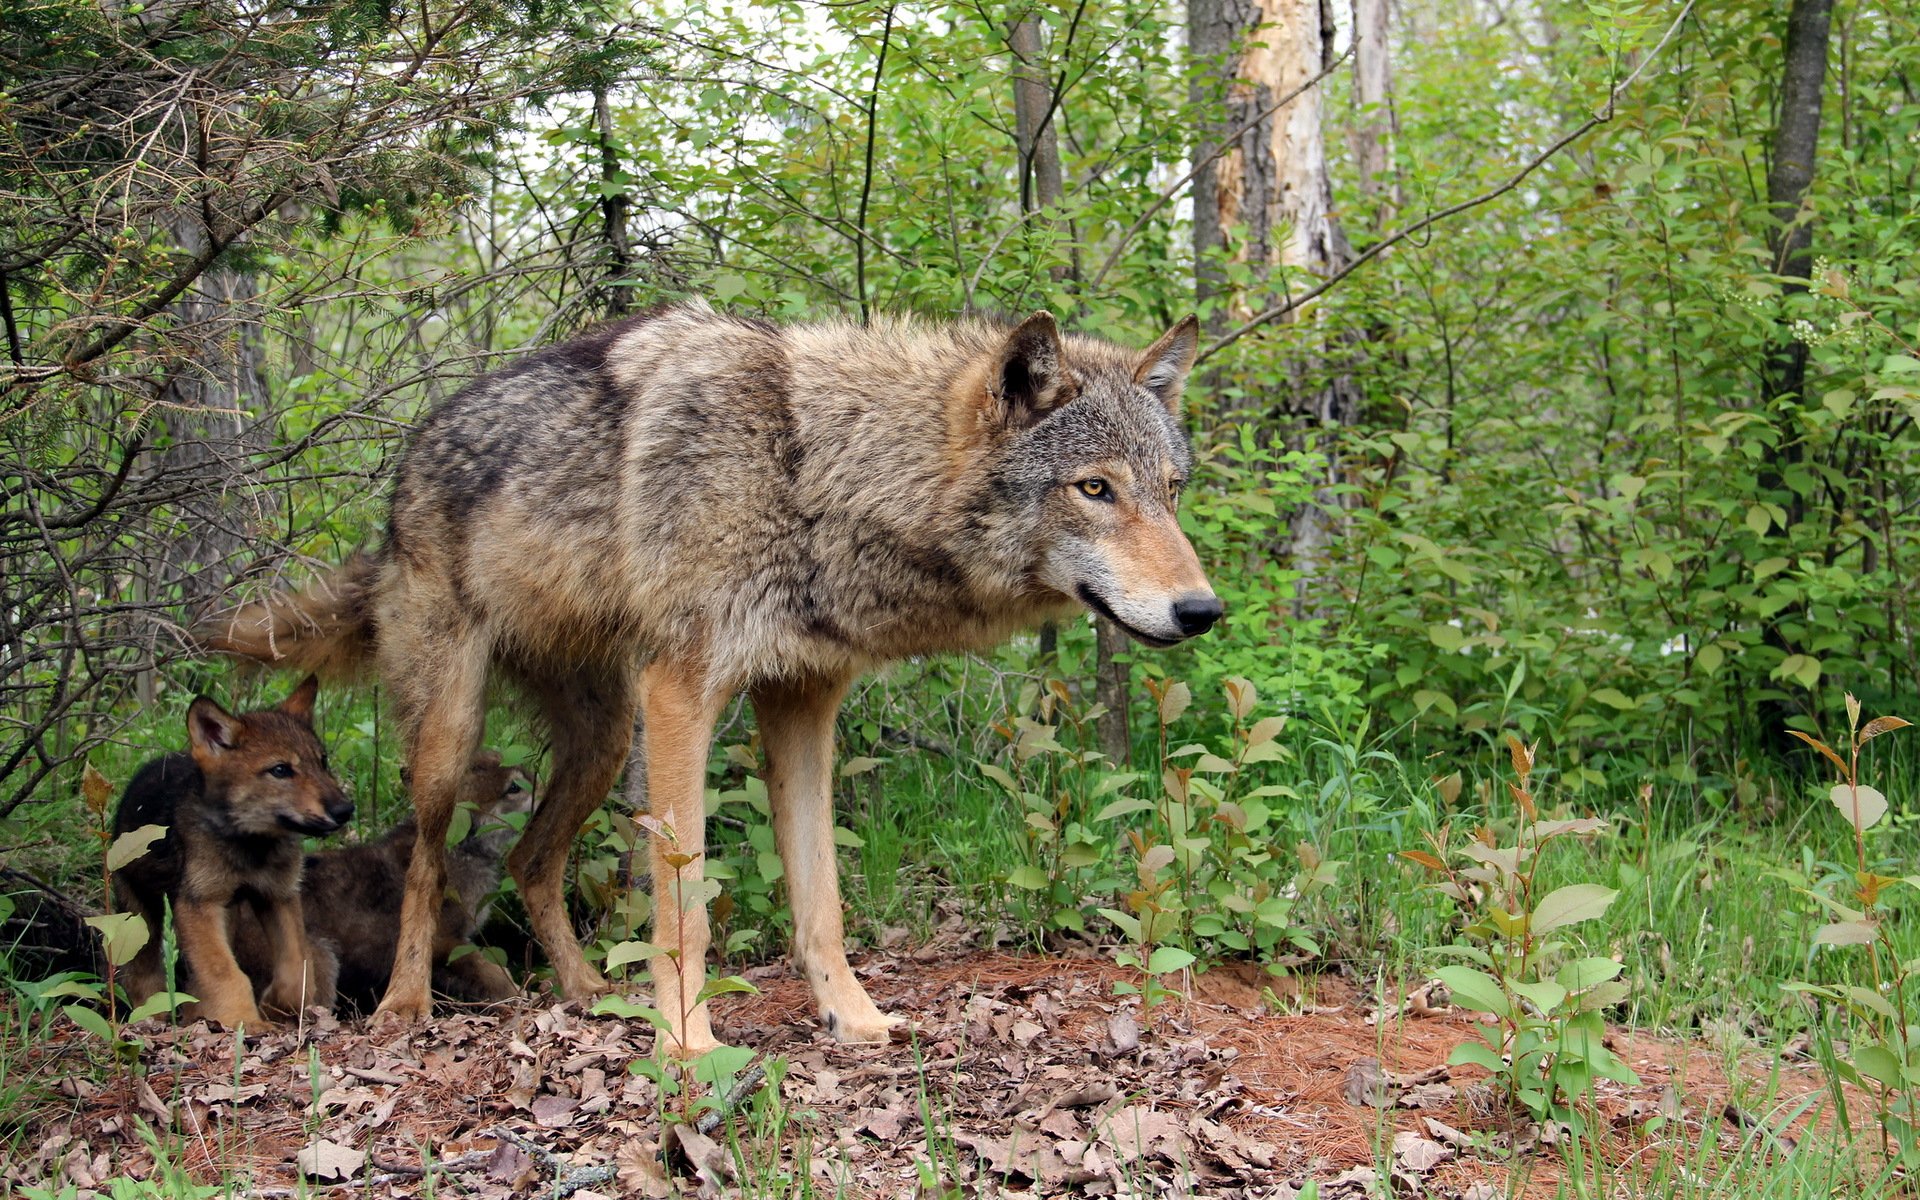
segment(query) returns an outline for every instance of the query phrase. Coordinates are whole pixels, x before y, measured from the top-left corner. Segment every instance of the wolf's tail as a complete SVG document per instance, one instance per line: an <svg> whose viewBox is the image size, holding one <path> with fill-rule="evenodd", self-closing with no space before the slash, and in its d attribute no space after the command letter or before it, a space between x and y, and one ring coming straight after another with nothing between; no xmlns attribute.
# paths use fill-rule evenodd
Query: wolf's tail
<svg viewBox="0 0 1920 1200"><path fill-rule="evenodd" d="M206 649L250 658L273 667L314 673L328 679L352 678L371 662L375 644L373 597L385 564L381 554L358 550L344 562L294 593L277 593L217 614L196 626L195 637Z"/></svg>

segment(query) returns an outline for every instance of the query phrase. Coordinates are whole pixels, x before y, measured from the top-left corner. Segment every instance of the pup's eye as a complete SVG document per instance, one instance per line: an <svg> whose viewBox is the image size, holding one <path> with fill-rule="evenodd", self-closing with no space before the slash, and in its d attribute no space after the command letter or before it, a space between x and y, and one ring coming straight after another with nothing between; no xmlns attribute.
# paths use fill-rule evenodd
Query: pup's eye
<svg viewBox="0 0 1920 1200"><path fill-rule="evenodd" d="M294 777L295 773L294 767L290 763L280 762L269 767L262 773L277 779L286 779Z"/></svg>
<svg viewBox="0 0 1920 1200"><path fill-rule="evenodd" d="M1112 497L1111 485L1105 479L1095 477L1080 481L1075 485L1082 494L1093 499L1111 501Z"/></svg>

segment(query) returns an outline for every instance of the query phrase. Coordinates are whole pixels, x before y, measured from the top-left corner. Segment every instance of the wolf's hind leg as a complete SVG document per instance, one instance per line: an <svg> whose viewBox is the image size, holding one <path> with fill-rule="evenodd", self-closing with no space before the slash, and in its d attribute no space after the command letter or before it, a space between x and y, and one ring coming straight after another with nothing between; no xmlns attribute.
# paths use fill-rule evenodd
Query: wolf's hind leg
<svg viewBox="0 0 1920 1200"><path fill-rule="evenodd" d="M843 913L832 830L832 752L834 720L850 679L771 683L755 688L752 697L767 758L768 793L794 920L793 958L812 988L823 1023L836 1039L846 1042L884 1042L899 1019L882 1014L853 975L845 954Z"/></svg>
<svg viewBox="0 0 1920 1200"><path fill-rule="evenodd" d="M563 887L568 851L587 817L604 801L625 760L631 739L635 704L633 671L621 663L544 676L527 669L517 673L539 705L552 734L552 778L508 861L535 934L554 967L560 990L568 997L590 996L606 989L606 980L585 960L565 907Z"/></svg>
<svg viewBox="0 0 1920 1200"><path fill-rule="evenodd" d="M409 761L417 826L415 843L408 870L392 974L375 1014L413 1023L430 1017L433 950L445 888L445 842L460 787L484 729L484 703L489 647L484 637L468 627L455 631L385 627L382 632L382 651L404 661L383 663L382 675L392 683L403 724L409 733Z"/></svg>

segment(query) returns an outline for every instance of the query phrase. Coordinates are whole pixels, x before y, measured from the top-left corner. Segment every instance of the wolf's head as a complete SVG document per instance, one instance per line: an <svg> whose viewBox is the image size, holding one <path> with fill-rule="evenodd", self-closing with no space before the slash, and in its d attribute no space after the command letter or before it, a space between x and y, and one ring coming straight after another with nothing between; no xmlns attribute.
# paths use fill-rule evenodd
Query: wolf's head
<svg viewBox="0 0 1920 1200"><path fill-rule="evenodd" d="M311 725L318 680L310 676L276 708L234 715L206 696L196 697L187 713L190 752L206 780L206 798L225 835L329 834L340 827L353 814L353 804L330 773L325 749Z"/></svg>
<svg viewBox="0 0 1920 1200"><path fill-rule="evenodd" d="M520 767L503 765L499 751L484 749L474 754L460 792L460 803L474 805L473 821L467 841L477 841L493 854L503 853L519 835L521 823L507 821L506 817L531 813L535 803L535 780L533 775Z"/></svg>
<svg viewBox="0 0 1920 1200"><path fill-rule="evenodd" d="M1180 419L1182 387L1196 357L1198 322L1189 315L1142 353L1090 338L1062 337L1051 315L1040 311L1009 332L986 376L988 420L1002 435L993 484L1029 517L1029 560L1039 583L1085 604L1149 646L1168 646L1208 630L1224 611L1176 519L1177 505L1192 463Z"/></svg>

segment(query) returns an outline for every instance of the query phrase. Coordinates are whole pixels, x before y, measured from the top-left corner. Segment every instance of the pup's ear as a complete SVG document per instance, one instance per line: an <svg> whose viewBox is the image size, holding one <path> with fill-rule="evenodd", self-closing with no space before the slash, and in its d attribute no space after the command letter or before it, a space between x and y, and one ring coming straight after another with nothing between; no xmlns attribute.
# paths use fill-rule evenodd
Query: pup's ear
<svg viewBox="0 0 1920 1200"><path fill-rule="evenodd" d="M476 771L491 771L500 767L502 758L498 750L488 748L477 751L471 761L470 769Z"/></svg>
<svg viewBox="0 0 1920 1200"><path fill-rule="evenodd" d="M1141 355L1134 374L1135 382L1155 394L1175 418L1182 416L1182 388L1197 356L1198 325L1197 316L1190 314L1177 323Z"/></svg>
<svg viewBox="0 0 1920 1200"><path fill-rule="evenodd" d="M1011 429L1026 429L1073 398L1074 390L1063 363L1063 354L1056 322L1051 313L1040 310L1025 320L1007 336L987 382L1000 426Z"/></svg>
<svg viewBox="0 0 1920 1200"><path fill-rule="evenodd" d="M310 674L301 683L278 707L280 711L311 725L315 698L317 694L318 682L317 676Z"/></svg>
<svg viewBox="0 0 1920 1200"><path fill-rule="evenodd" d="M191 750L196 759L208 758L235 749L244 735L244 721L226 711L216 701L200 695L190 705L187 715L187 725Z"/></svg>

